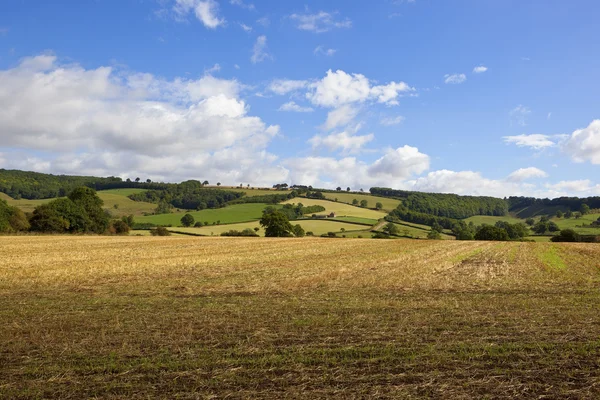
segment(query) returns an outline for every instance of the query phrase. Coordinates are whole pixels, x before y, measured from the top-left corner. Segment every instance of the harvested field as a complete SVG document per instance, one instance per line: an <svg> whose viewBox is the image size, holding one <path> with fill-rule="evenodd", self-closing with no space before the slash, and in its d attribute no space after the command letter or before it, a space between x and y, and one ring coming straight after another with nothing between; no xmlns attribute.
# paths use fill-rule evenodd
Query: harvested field
<svg viewBox="0 0 600 400"><path fill-rule="evenodd" d="M341 398L599 398L600 388L600 245L570 244L301 238L297 239L157 237L20 236L0 238L0 398Z"/></svg>

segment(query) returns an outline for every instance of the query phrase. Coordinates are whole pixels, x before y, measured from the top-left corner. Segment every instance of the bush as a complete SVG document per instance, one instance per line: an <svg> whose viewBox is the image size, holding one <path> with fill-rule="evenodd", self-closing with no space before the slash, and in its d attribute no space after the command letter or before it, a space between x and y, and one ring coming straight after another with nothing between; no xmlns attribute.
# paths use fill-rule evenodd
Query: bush
<svg viewBox="0 0 600 400"><path fill-rule="evenodd" d="M185 227L189 227L193 225L194 225L195 221L193 216L192 215L188 213L189 214L185 214L180 220L181 224Z"/></svg>
<svg viewBox="0 0 600 400"><path fill-rule="evenodd" d="M204 224L200 221L196 221L198 222L195 222L194 227L202 227L203 225Z"/></svg>
<svg viewBox="0 0 600 400"><path fill-rule="evenodd" d="M565 229L560 231L560 234L553 237L551 239L552 242L580 242L581 240L581 236L572 229Z"/></svg>
<svg viewBox="0 0 600 400"><path fill-rule="evenodd" d="M130 230L130 226L125 222L122 220L114 220L113 222L112 220L110 227L109 226L109 231L111 234L122 235L128 234Z"/></svg>
<svg viewBox="0 0 600 400"><path fill-rule="evenodd" d="M509 241L509 236L506 230L493 226L485 225L479 229L479 230L475 235L475 240L498 241Z"/></svg>
<svg viewBox="0 0 600 400"><path fill-rule="evenodd" d="M169 231L164 227L159 226L154 229L151 229L150 232L152 236L170 236L171 234L171 232Z"/></svg>
<svg viewBox="0 0 600 400"><path fill-rule="evenodd" d="M247 228L241 231L233 230L221 233L220 237L221 236L229 236L250 237L256 237L260 236L251 228Z"/></svg>

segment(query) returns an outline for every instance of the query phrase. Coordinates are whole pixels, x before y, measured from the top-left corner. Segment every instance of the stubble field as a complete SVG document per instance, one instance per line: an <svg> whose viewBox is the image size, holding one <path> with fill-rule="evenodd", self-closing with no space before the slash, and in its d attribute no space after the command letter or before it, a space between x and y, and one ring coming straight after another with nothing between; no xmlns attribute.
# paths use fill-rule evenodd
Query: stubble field
<svg viewBox="0 0 600 400"><path fill-rule="evenodd" d="M299 239L155 237L22 236L0 238L0 398L344 398L599 398L600 386L600 246L587 244L513 243L303 238Z"/></svg>

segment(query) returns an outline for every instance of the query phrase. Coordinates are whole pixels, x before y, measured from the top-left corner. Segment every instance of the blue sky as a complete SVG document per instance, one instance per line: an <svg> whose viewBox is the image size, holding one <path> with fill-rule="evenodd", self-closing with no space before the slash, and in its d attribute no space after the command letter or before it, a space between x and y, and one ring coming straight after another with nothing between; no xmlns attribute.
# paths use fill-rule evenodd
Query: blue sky
<svg viewBox="0 0 600 400"><path fill-rule="evenodd" d="M594 19L600 8L596 1L472 1L398 0L350 1L151 0L42 1L14 0L0 4L0 168L15 168L45 172L149 177L156 180L206 179L231 184L269 185L278 182L367 189L372 186L466 194L555 196L566 195L600 195L600 44Z"/></svg>

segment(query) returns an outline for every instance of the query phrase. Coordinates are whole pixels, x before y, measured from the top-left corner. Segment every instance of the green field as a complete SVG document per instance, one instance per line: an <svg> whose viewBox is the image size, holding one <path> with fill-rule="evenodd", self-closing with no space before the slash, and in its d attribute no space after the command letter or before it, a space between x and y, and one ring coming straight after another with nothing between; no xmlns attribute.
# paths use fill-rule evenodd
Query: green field
<svg viewBox="0 0 600 400"><path fill-rule="evenodd" d="M326 211L315 214L320 215L325 215L335 211L337 217L354 217L372 219L377 220L384 217L388 214L381 211L377 211L365 208L356 207L345 203L323 200L304 198L293 198L295 199L287 200L281 204L296 204L301 203L305 206L319 205L324 207Z"/></svg>
<svg viewBox="0 0 600 400"><path fill-rule="evenodd" d="M592 244L297 238L106 237L108 236L5 236L0 242L0 399L375 399L600 399L600 312L600 246Z"/></svg>
<svg viewBox="0 0 600 400"><path fill-rule="evenodd" d="M226 187L208 186L214 188L218 188L229 191L246 193L246 197L260 196L267 195L284 194L288 194L292 191L280 191L268 189L257 189L249 188L243 187L245 188L233 187Z"/></svg>
<svg viewBox="0 0 600 400"><path fill-rule="evenodd" d="M510 216L483 216L479 215L464 219L465 223L473 222L473 224L477 226L485 224L490 225L494 225L498 221L508 222L512 224L518 223L520 222L525 223L526 220Z"/></svg>
<svg viewBox="0 0 600 400"><path fill-rule="evenodd" d="M394 225L398 228L398 235L405 237L423 239L427 238L428 233L430 232L431 228L429 227L425 230L408 225L395 223ZM442 239L447 240L454 240L456 237L442 233Z"/></svg>
<svg viewBox="0 0 600 400"><path fill-rule="evenodd" d="M147 191L147 189L129 188L125 188L121 189L112 189L99 191L96 193L101 194L111 194L124 196L128 196L132 194L142 193L143 192Z"/></svg>
<svg viewBox="0 0 600 400"><path fill-rule="evenodd" d="M320 235L329 232L341 233L342 228L348 231L368 231L368 227L355 224L339 222L328 220L298 220L289 222L293 225L300 224L306 232L311 231L316 235ZM192 227L188 228L180 227L167 228L172 231L184 232L208 236L217 236L224 232L232 230L241 231L245 229L253 229L258 226L261 229L257 232L260 236L264 236L264 230L260 225L258 221L242 223L219 225L212 225L196 228Z"/></svg>
<svg viewBox="0 0 600 400"><path fill-rule="evenodd" d="M553 217L551 220L555 222L561 229L574 229L577 233L585 235L600 235L600 227L597 228L593 227L580 227L584 224L589 225L600 218L600 214L587 214L577 219L575 218L569 218L571 219Z"/></svg>
<svg viewBox="0 0 600 400"><path fill-rule="evenodd" d="M355 217L343 216L345 217L339 217L331 218L334 220L344 222L348 222L361 224L366 225L374 225L378 223L378 220L369 218L365 218Z"/></svg>
<svg viewBox="0 0 600 400"><path fill-rule="evenodd" d="M375 208L376 203L379 202L383 204L383 210L389 212L398 207L401 202L400 200L393 199L374 196L367 194L362 193L334 192L336 193L328 192L323 192L324 196L329 200L333 200L337 198L337 201L343 203L352 204L353 199L357 199L360 203L361 200L367 200L369 208Z"/></svg>
<svg viewBox="0 0 600 400"><path fill-rule="evenodd" d="M187 213L191 214L195 220L203 223L206 221L211 224L218 221L223 224L252 221L260 219L263 211L267 204L255 203L248 203L228 206L223 208L215 209L207 209L199 211L194 211L155 215L145 216L139 217L135 219L136 223L150 223L158 225L164 225L181 226L180 219Z"/></svg>

